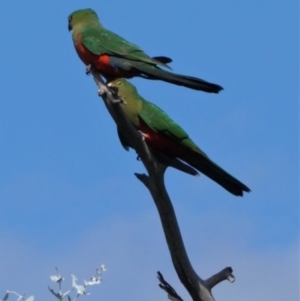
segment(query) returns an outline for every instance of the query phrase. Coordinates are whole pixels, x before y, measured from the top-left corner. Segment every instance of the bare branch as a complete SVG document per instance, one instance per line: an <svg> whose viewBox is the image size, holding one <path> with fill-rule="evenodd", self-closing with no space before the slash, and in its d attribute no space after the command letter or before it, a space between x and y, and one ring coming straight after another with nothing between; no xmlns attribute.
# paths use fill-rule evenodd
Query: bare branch
<svg viewBox="0 0 300 301"><path fill-rule="evenodd" d="M100 76L91 66L89 70L93 77L99 89L98 93L102 98L109 112L120 129L122 129L122 133L134 148L148 171L149 176L142 174L135 174L136 177L147 187L151 194L158 210L166 239L171 256L173 264L179 278L189 293L193 301L215 301L211 293L211 288L222 280L229 279L229 275L232 275L227 268L206 280L202 280L193 269L186 252L172 204L164 184L164 174L167 166L174 166L183 171L194 175L198 174L195 170L178 160L171 161L167 158L156 154L152 154L147 145L142 134L136 130L133 126L127 119L120 106L122 100L118 98L116 92L105 85ZM178 301L182 300L176 293L174 289L165 281L159 272L160 287L166 291L171 296Z"/></svg>
<svg viewBox="0 0 300 301"><path fill-rule="evenodd" d="M225 280L227 280L232 283L235 281L235 278L232 273L233 271L231 267L227 267L218 273L212 276L205 281L208 287L211 289L216 285L221 282Z"/></svg>
<svg viewBox="0 0 300 301"><path fill-rule="evenodd" d="M162 274L158 271L157 274L158 274L157 278L158 278L160 282L159 287L167 292L168 296L169 299L173 301L183 301L183 299L178 295L174 289L164 278Z"/></svg>
<svg viewBox="0 0 300 301"><path fill-rule="evenodd" d="M142 174L134 173L137 178L149 189L149 178L146 174Z"/></svg>

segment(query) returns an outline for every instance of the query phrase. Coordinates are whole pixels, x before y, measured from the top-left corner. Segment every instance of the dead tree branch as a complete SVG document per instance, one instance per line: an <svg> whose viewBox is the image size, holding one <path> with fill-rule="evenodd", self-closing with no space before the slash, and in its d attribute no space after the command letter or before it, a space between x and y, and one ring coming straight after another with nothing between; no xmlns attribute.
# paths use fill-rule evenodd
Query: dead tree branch
<svg viewBox="0 0 300 301"><path fill-rule="evenodd" d="M174 289L164 278L162 274L158 271L157 274L158 274L157 277L160 282L159 287L167 292L168 296L169 299L173 301L183 301L183 299L178 295Z"/></svg>
<svg viewBox="0 0 300 301"><path fill-rule="evenodd" d="M153 198L159 213L164 232L171 256L173 264L179 278L189 293L193 301L215 301L210 290L218 283L226 279L232 281L233 277L231 268L226 268L220 272L205 280L201 279L194 270L187 255L175 214L171 201L165 187L164 180L164 174L167 167L157 161L154 155L152 154L144 140L142 133L138 132L126 118L120 106L122 100L117 97L117 93L106 86L97 72L91 66L90 70L99 89L98 93L102 98L109 112L118 126L122 131L126 138L134 148L147 170L149 175L141 174L135 174L138 179L148 188ZM182 301L175 291L164 279L159 272L160 287L166 291L172 299ZM178 162L170 162L170 165L175 164L181 164L179 160ZM182 163L183 169L190 168Z"/></svg>

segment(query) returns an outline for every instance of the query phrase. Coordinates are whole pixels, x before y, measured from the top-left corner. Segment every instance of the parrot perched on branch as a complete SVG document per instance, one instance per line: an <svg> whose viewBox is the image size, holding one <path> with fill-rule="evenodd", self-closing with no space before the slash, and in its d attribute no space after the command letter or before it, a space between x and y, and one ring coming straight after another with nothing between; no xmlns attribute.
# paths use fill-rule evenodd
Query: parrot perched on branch
<svg viewBox="0 0 300 301"><path fill-rule="evenodd" d="M123 111L127 118L134 127L142 133L148 146L157 159L165 164L176 168L189 174L198 175L197 170L205 175L220 185L231 193L237 196L243 196L243 192L250 192L249 188L224 170L212 161L208 157L189 137L187 133L177 124L163 111L154 104L146 100L138 94L137 89L130 83L124 79L117 79L108 83L108 86L117 91L119 97L126 102L120 104ZM118 132L121 143L127 151L131 146L122 133L122 129L118 128Z"/></svg>
<svg viewBox="0 0 300 301"><path fill-rule="evenodd" d="M108 82L118 78L130 78L139 76L148 79L165 81L176 85L183 86L196 90L204 91L210 93L217 93L223 89L221 86L194 77L177 74L171 72L163 69L160 67L171 69L167 64L172 60L166 57L149 57L142 49L103 27L99 20L95 11L91 9L82 9L76 11L69 15L68 20L68 29L72 32L72 36L75 48L80 58L86 66L92 65Z"/></svg>

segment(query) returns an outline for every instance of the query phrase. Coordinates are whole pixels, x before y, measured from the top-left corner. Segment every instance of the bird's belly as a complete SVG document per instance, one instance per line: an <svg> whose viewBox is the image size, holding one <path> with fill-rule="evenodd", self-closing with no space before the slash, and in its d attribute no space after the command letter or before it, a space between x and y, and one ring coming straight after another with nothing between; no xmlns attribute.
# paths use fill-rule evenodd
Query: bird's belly
<svg viewBox="0 0 300 301"><path fill-rule="evenodd" d="M103 76L108 77L122 77L122 75L119 69L113 67L110 63L110 59L109 55L105 54L100 55L96 55L90 52L82 43L78 43L75 47L76 50L78 55L85 65L93 65Z"/></svg>
<svg viewBox="0 0 300 301"><path fill-rule="evenodd" d="M163 133L156 132L149 128L146 124L142 122L140 126L139 130L144 133L146 142L150 148L157 150L170 155L177 156L180 154L181 148L181 144L169 137Z"/></svg>
<svg viewBox="0 0 300 301"><path fill-rule="evenodd" d="M96 55L93 54L84 47L81 43L77 43L75 46L76 51L79 57L83 62L85 65L89 65L94 63L95 60L96 62Z"/></svg>

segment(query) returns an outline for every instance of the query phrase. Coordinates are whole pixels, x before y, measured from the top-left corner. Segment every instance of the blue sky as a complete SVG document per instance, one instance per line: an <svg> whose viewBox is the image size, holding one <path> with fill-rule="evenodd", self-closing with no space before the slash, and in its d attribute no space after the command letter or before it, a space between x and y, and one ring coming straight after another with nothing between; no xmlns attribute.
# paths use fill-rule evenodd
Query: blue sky
<svg viewBox="0 0 300 301"><path fill-rule="evenodd" d="M164 83L136 79L132 81L144 97L160 106L189 133L191 137L214 161L250 187L252 191L243 198L236 198L205 177L195 178L170 169L166 175L166 184L175 208L189 255L199 275L205 278L229 265L233 267L237 281L232 285L223 282L213 290L217 300L297 300L299 278L299 126L298 113L299 87L298 2L270 0L260 2L222 1L129 1L117 0L106 3L94 0L48 1L0 1L0 14L4 30L0 52L2 81L0 92L0 195L1 207L0 230L0 292L9 289L35 294L38 300L52 299L46 288L56 265L66 277L73 272L81 279L88 277L102 261L109 267L102 286L93 290L89 300L104 298L116 301L124 299L124 294L134 300L167 299L157 286L156 271L160 270L183 297L188 298L173 270L154 204L147 191L133 176L133 172L145 172L133 151L125 152L119 143L114 124L96 93L96 87L91 77L85 76L85 68L75 53L67 27L67 17L73 10L90 7L96 10L103 24L108 28L143 48L150 55L165 55L173 58L172 69L179 73L196 76L222 85L226 89L218 95L211 95Z"/></svg>

